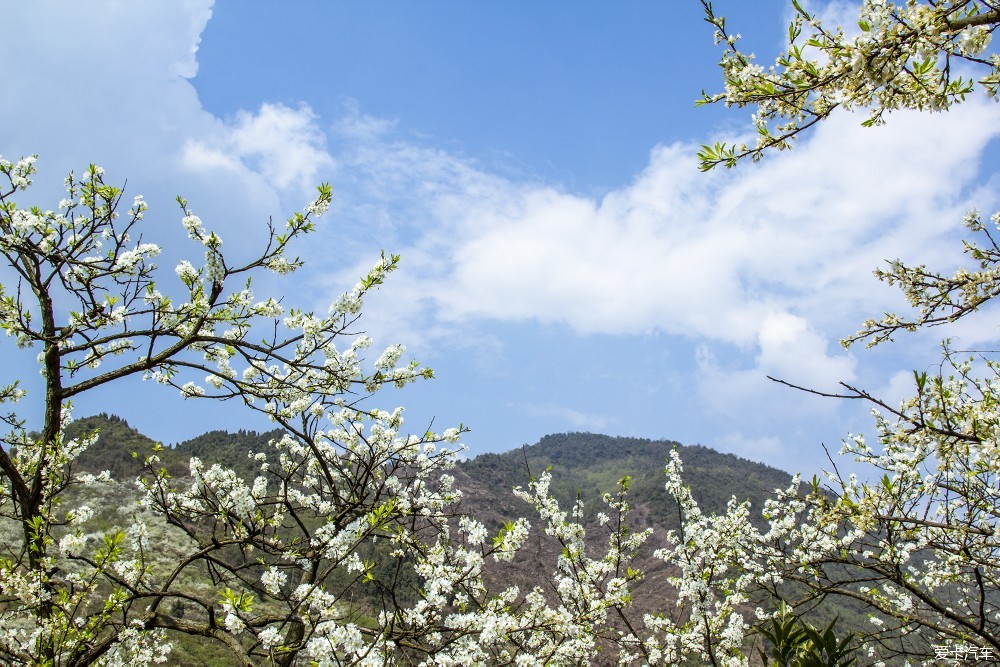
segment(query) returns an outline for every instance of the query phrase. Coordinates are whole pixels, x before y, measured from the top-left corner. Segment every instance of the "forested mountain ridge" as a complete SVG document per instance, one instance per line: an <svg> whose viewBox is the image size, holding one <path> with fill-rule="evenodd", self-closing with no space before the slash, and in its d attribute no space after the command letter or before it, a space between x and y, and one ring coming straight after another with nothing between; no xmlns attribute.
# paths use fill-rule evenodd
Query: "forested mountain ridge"
<svg viewBox="0 0 1000 667"><path fill-rule="evenodd" d="M143 461L154 449L158 443L132 427L121 416L101 414L76 420L66 428L66 438L77 438L99 430L97 443L85 450L75 463L79 470L96 474L108 469L112 478L122 482L129 482L142 473ZM276 430L264 432L241 430L233 433L220 430L212 430L194 438L172 445L160 447L157 453L163 466L175 477L188 474L190 457L198 457L210 465L216 463L232 468L243 477L251 480L257 473L258 466L249 459L248 452L266 451L270 440L281 436L284 431Z"/></svg>
<svg viewBox="0 0 1000 667"><path fill-rule="evenodd" d="M463 505L477 517L483 509L487 524L529 514L528 507L510 492L516 486L526 487L531 478L550 468L553 475L552 492L567 508L578 496L590 511L598 511L603 493L614 492L621 477L629 476L631 504L653 525L676 527L675 506L664 488L664 467L671 450L677 448L685 465L685 478L698 502L708 511L722 511L731 497L752 502L758 508L776 487L787 488L792 478L787 472L699 445L684 445L668 440L655 440L576 432L543 436L537 444L521 446L503 453L488 453L460 462L454 473L464 494ZM108 469L112 478L127 483L142 473L142 461L157 444L115 415L102 414L75 420L66 431L69 438L99 430L99 440L79 457L75 465L82 471L97 473ZM209 465L218 463L231 468L251 482L259 466L249 459L249 452L267 451L270 441L281 436L281 429L266 432L213 430L175 445L160 448L160 464L176 476L187 475L189 458L196 456Z"/></svg>
<svg viewBox="0 0 1000 667"><path fill-rule="evenodd" d="M478 518L493 535L507 522L526 516L533 526L527 545L512 562L499 565L489 560L483 573L488 587L500 590L514 584L526 592L548 577L563 547L544 532L537 513L511 491L516 486L526 487L546 469L552 473L551 491L565 511L579 498L583 503L588 546L600 550L609 530L598 521L598 512L608 512L601 496L616 492L620 478L629 476L629 522L634 531L652 529L653 534L632 561L646 575L635 583L633 609L638 615L662 612L676 593L666 577L676 574L652 552L666 543L665 532L679 528L678 508L665 487L665 464L672 450L677 449L685 465L685 480L705 512L722 512L731 497L752 502L754 521L760 521L760 507L776 488L787 488L792 478L787 472L701 446L687 446L671 441L609 436L590 433L567 433L544 436L539 442L500 453L488 453L461 462L451 471L463 496L458 510ZM134 480L144 475L143 462L155 449L160 459L156 466L166 468L182 488L189 473L189 459L195 455L207 466L217 463L232 468L250 484L260 472L260 463L253 460L250 452L268 451L270 442L282 436L282 430L225 432L217 429L174 445L159 445L117 416L103 414L75 420L67 430L66 438L76 438L99 431L99 438L72 464L81 472L99 473L107 469L115 482L87 501L110 519L134 506L128 498L139 498ZM171 664L213 666L227 664L218 644L178 636ZM373 590L371 600L356 599L360 605L370 604L376 612L379 604ZM830 614L854 615L844 607L837 607ZM149 517L153 531L167 530Z"/></svg>
<svg viewBox="0 0 1000 667"><path fill-rule="evenodd" d="M505 514L528 515L528 507L509 492L515 486L526 486L530 478L550 467L553 477L552 492L566 508L578 497L584 502L589 514L599 511L603 494L615 492L619 480L627 475L630 479L629 497L636 515L644 524L670 528L677 528L676 505L664 489L665 479L664 468L671 451L676 448L684 462L685 478L698 502L705 510L722 511L731 497L752 502L754 507L760 507L775 488L788 488L792 476L781 470L697 445L688 447L672 441L610 436L590 433L566 433L544 436L538 443L499 454L482 454L461 464L456 475L465 494L465 502L473 515Z"/></svg>

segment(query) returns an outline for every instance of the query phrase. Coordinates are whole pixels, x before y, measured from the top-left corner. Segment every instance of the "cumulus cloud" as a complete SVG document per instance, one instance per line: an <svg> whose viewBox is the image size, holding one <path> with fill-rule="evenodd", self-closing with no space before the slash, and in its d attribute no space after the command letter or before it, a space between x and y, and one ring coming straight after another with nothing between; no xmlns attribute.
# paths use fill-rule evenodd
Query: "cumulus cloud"
<svg viewBox="0 0 1000 667"><path fill-rule="evenodd" d="M36 3L19 3L6 7L0 35L8 52L21 54L29 66L10 67L5 74L5 96L20 103L1 105L0 118L5 133L0 149L13 154L35 152L41 155L43 169L48 163L62 170L82 166L77 162L83 154L86 160L115 165L133 177L164 168L159 159L178 145L178 133L198 132L210 124L210 116L203 113L189 80L198 72L197 55L200 36L212 13L210 0L185 0L179 3L142 3L66 4L44 0Z"/></svg>
<svg viewBox="0 0 1000 667"><path fill-rule="evenodd" d="M809 384L836 378L846 381L853 379L854 359L841 352L830 355L828 351L828 341L809 326L805 319L786 313L776 313L764 319L760 326L758 341L760 352L757 358L757 366L769 375L779 378L791 378L800 383Z"/></svg>
<svg viewBox="0 0 1000 667"><path fill-rule="evenodd" d="M780 457L785 447L778 437L770 436L753 437L737 432L731 432L719 438L712 444L715 448L734 453L743 457L758 461Z"/></svg>
<svg viewBox="0 0 1000 667"><path fill-rule="evenodd" d="M201 138L190 138L184 143L181 160L185 167L194 171L209 172L220 169L235 171L245 169L262 175L274 188L283 189L295 185L307 190L318 183L318 174L333 167L333 160L325 148L325 136L317 125L315 115L309 106L304 104L295 110L280 104L263 103L256 114L240 110L231 122L221 124L217 132Z"/></svg>
<svg viewBox="0 0 1000 667"><path fill-rule="evenodd" d="M562 424L562 430L569 431L578 431L601 432L605 430L611 421L608 417L588 411L582 411L566 406L550 402L538 404L525 404L520 406L521 410L527 414L544 417L548 421Z"/></svg>
<svg viewBox="0 0 1000 667"><path fill-rule="evenodd" d="M333 163L314 114L306 104L295 108L264 102L256 111L240 111L231 118L222 120L203 108L192 82L198 71L197 55L202 33L212 14L212 0L185 0L177 3L106 3L69 6L47 1L11 6L0 28L0 35L9 51L30 54L30 67L11 68L5 76L5 94L24 103L0 105L0 123L4 128L0 152L10 157L37 152L41 174L36 191L52 198L58 190L45 184L59 183L61 175L92 162L106 166L111 179L140 184L156 215L169 210L172 197L182 192L213 228L259 218L262 229L269 217L303 205L309 199L304 191L318 184ZM37 35L59 35L45 41L45 48L38 48Z"/></svg>
<svg viewBox="0 0 1000 667"><path fill-rule="evenodd" d="M370 189L403 194L405 210L420 224L383 214L394 223L409 265L407 281L438 321L460 322L482 318L566 323L581 333L638 334L652 330L761 348L763 361L775 362L778 349L792 344L774 333L792 327L799 345L809 336L833 340L854 331L856 316L900 304L892 289L873 289L872 269L889 256L924 261L954 260L958 245L940 242L954 237L982 151L998 130L1000 115L995 105L970 103L943 118L899 113L886 128L864 129L850 115L832 120L795 151L737 171L702 175L694 167L692 146L680 144L654 148L647 168L632 181L598 199L570 194L542 184L510 182L482 172L457 157L410 144L374 142L353 150ZM344 171L354 168L348 156Z"/></svg>

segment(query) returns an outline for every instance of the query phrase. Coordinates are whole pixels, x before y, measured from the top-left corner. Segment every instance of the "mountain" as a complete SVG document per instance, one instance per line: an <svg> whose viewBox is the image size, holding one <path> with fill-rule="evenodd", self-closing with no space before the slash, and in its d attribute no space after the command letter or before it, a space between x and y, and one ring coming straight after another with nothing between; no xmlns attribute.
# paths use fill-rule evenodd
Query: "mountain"
<svg viewBox="0 0 1000 667"><path fill-rule="evenodd" d="M671 451L676 448L684 464L684 479L702 510L723 512L731 496L752 502L754 507L760 507L776 488L788 488L792 476L780 470L702 446L685 446L673 441L618 437L588 433L568 433L544 436L538 443L499 454L483 454L460 464L456 476L465 494L464 505L476 516L528 515L528 507L509 492L515 486L527 486L529 480L548 468L553 474L551 490L562 506L569 507L578 496L592 513L603 506L602 495L616 491L619 478L630 476L630 499L636 519L642 519L643 527L653 525L668 529L677 527L676 505L665 491L665 466Z"/></svg>
<svg viewBox="0 0 1000 667"><path fill-rule="evenodd" d="M605 493L615 493L621 477L630 476L628 500L631 510L627 518L633 531L651 528L653 532L631 563L646 574L633 588L632 612L637 619L646 613L659 613L673 606L664 600L673 596L673 589L665 579L677 573L653 555L655 550L666 545L666 531L679 529L678 507L665 489L665 466L672 450L677 449L684 466L684 479L703 512L724 512L731 497L752 502L755 521L763 524L759 509L776 488L787 488L793 479L787 472L701 446L685 446L673 441L618 437L588 433L567 433L545 436L538 443L499 454L483 454L460 464L455 472L457 486L463 490L462 508L494 531L513 517L525 516L539 529L538 515L510 492L514 486L527 487L529 480L549 468L552 475L550 490L565 511L579 498L584 504L588 549L599 555L606 546L608 528L599 524L597 513L608 510L602 498ZM519 555L500 572L486 572L487 581L499 588L515 584L528 591L550 575L563 546L537 528Z"/></svg>
<svg viewBox="0 0 1000 667"><path fill-rule="evenodd" d="M569 433L544 436L539 442L499 454L483 454L458 464L453 472L458 487L463 491L461 510L475 516L494 532L505 522L524 515L535 527L527 544L512 562L499 566L490 561L485 575L491 589L499 590L515 583L524 592L549 579L562 546L542 532L536 512L512 494L512 487L524 486L548 468L552 474L551 491L567 511L578 498L584 503L588 542L598 554L607 537L607 527L599 525L596 513L607 510L602 500L603 493L615 493L619 479L630 476L630 522L633 530L653 529L653 533L632 563L646 575L634 588L633 612L639 617L646 612L663 612L673 591L665 579L674 572L652 553L665 544L665 533L679 526L677 507L665 489L665 463L675 448L684 462L684 478L704 512L722 512L731 497L753 502L752 516L760 516L759 509L776 488L787 488L792 477L784 471L700 446L687 446L671 441L606 436L589 433ZM71 438L99 429L99 440L82 454L75 464L79 469L96 473L107 468L125 489L142 471L141 462L153 449L155 442L132 428L121 418L103 414L73 422L67 432ZM283 435L281 430L260 433L252 431L225 432L216 430L159 451L160 464L176 477L186 476L191 455L201 458L207 466L219 462L251 480L258 470L247 452L266 450L270 441ZM179 641L173 660L179 664L220 665L203 643L186 638ZM112 504L120 508L128 503L116 498Z"/></svg>
<svg viewBox="0 0 1000 667"><path fill-rule="evenodd" d="M677 505L665 489L665 463L675 448L684 463L684 478L704 513L724 512L731 497L752 502L754 522L763 523L759 510L776 488L787 488L792 477L784 471L701 446L686 446L672 441L617 437L587 433L569 433L544 436L539 442L498 454L484 454L459 463L452 472L463 494L460 510L479 519L493 533L506 522L523 516L537 526L538 517L531 507L512 493L513 487L527 487L531 479L548 469L552 472L551 493L567 511L578 498L584 505L584 523L597 548L608 530L597 522L598 513L608 509L602 499L605 493L616 493L620 478L630 477L629 502L631 509L628 519L633 530L654 529L646 552L641 554L642 566L658 572L660 563L652 557L652 549L663 545L665 532L679 528ZM117 417L104 414L74 421L67 430L70 438L98 430L101 436L75 463L78 470L96 473L110 469L112 477L131 489L133 480L142 474L142 462L157 444ZM160 465L176 478L188 475L190 457L197 456L207 465L218 463L231 468L250 482L258 473L257 465L247 454L268 449L270 441L282 437L282 430L260 432L242 430L234 433L216 430L159 451ZM536 530L531 558L515 560L513 581L529 584L550 568L561 548Z"/></svg>
<svg viewBox="0 0 1000 667"><path fill-rule="evenodd" d="M103 413L98 415L75 420L68 425L64 434L67 439L79 439L98 431L98 440L81 454L74 464L78 471L97 474L105 470L110 471L112 479L127 483L141 474L145 457L152 453L156 442L133 428L121 417ZM162 464L175 476L183 474L188 470L187 460L166 448L160 455Z"/></svg>
<svg viewBox="0 0 1000 667"><path fill-rule="evenodd" d="M130 426L127 421L117 416L103 413L71 422L66 430L66 438L79 438L99 430L99 440L81 455L76 462L77 469L84 472L98 473L108 469L113 479L126 482L142 474L144 458L153 452L158 443ZM219 463L234 469L240 475L251 480L259 467L248 458L248 451L262 451L268 448L270 440L280 438L284 432L277 429L266 432L241 430L234 433L218 430L209 431L199 436L172 446L161 446L159 453L160 463L175 477L187 475L191 457L198 457L208 464Z"/></svg>
<svg viewBox="0 0 1000 667"><path fill-rule="evenodd" d="M641 555L639 565L649 573L647 584L663 575L662 563L652 557L652 551L665 543L665 532L679 528L677 506L665 489L665 465L672 450L678 450L684 465L684 479L704 512L724 512L731 497L752 502L754 521L763 522L759 510L776 488L787 488L792 477L784 471L701 446L686 446L672 441L617 437L587 433L569 433L544 436L539 442L498 454L483 454L458 464L452 472L463 495L460 509L482 521L493 533L506 522L523 516L537 526L538 514L511 492L515 486L527 487L530 480L549 468L552 473L551 492L567 511L578 498L585 504L584 523L597 549L608 530L598 524L597 513L607 510L602 498L604 493L616 493L620 478L630 476L629 520L634 531L651 528L655 531ZM75 421L68 430L71 436L100 429L98 442L83 453L76 464L79 469L95 473L108 468L114 478L129 484L142 472L141 463L156 444L116 416L100 415ZM243 430L233 433L216 430L159 451L160 462L175 478L187 475L189 457L197 456L207 465L219 463L232 468L249 481L258 473L256 465L248 456L248 452L266 450L270 441L281 436L280 430L261 433ZM514 583L534 584L541 573L547 574L561 548L535 529L532 546L503 574Z"/></svg>
<svg viewBox="0 0 1000 667"><path fill-rule="evenodd" d="M280 428L265 432L241 430L234 433L220 430L213 430L175 445L172 449L173 454L183 459L186 471L191 457L197 457L207 464L220 463L231 468L241 476L251 482L258 473L260 464L252 461L248 454L268 450L270 442L281 438L284 433Z"/></svg>
<svg viewBox="0 0 1000 667"><path fill-rule="evenodd" d="M603 493L615 493L619 479L630 476L630 501L643 524L673 529L677 525L676 506L664 490L666 462L673 448L678 450L684 465L684 478L704 511L724 511L729 498L748 499L759 508L775 488L787 488L792 477L784 471L702 446L686 446L672 441L608 436L589 433L569 433L544 436L537 444L523 446L501 454L487 453L459 463L454 474L464 494L463 507L492 526L520 516L530 516L529 507L510 492L516 486L526 487L531 478L550 468L553 475L551 491L566 508L579 497L590 514L599 510ZM69 438L100 430L98 441L81 455L76 464L79 470L96 473L108 469L113 478L127 482L142 473L142 461L157 444L117 416L102 414L73 421L66 431ZM207 464L220 463L251 479L257 468L247 453L266 450L270 441L282 437L281 429L266 432L214 430L159 451L160 463L176 477L187 474L189 457L196 456Z"/></svg>

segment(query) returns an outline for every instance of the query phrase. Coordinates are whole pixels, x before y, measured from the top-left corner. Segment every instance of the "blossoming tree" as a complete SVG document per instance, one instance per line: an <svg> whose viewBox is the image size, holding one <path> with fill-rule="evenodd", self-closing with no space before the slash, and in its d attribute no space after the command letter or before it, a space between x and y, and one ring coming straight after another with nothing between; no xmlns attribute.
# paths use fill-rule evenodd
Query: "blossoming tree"
<svg viewBox="0 0 1000 667"><path fill-rule="evenodd" d="M788 48L766 69L738 47L740 35L728 32L724 17L715 14L711 1L703 0L707 21L715 27L715 40L726 47L720 64L726 85L723 93L703 94L700 104L723 103L728 106L755 107L753 122L758 137L755 144L705 146L699 155L703 170L722 164L732 167L743 157L758 161L767 150L786 150L801 132L830 116L838 108L866 111L865 127L883 123L894 109L943 111L962 101L978 87L995 99L1000 87L1000 55L988 51L992 35L1000 21L1000 9L994 0L954 0L896 3L885 0L864 0L861 4L856 31L847 34L841 26L827 26L798 0L792 0L794 15L788 29Z"/></svg>
<svg viewBox="0 0 1000 667"><path fill-rule="evenodd" d="M291 309L272 298L256 298L250 276L263 270L285 275L302 265L286 251L329 206L331 189L321 185L317 199L280 229L271 228L261 253L247 263L233 264L222 253L223 242L179 199L183 225L204 259L178 263L172 290L155 282L157 248L138 233L147 206L139 196L125 212L121 193L95 165L65 180L68 194L55 211L20 207L14 201L30 186L34 157L12 162L0 159L0 249L6 264L0 296L0 325L20 348L36 350L44 385L43 413L36 433L13 411L2 418L9 429L0 448L0 520L16 523L22 538L0 550L0 663L34 665L146 664L168 660L171 636L180 633L223 644L235 664L475 664L575 664L592 659L602 638L622 635L607 624L611 611L627 607L630 584L640 575L626 565L647 534L628 535L623 519L628 507L609 498L616 518L607 550L595 558L583 549L583 530L548 496L546 475L521 494L541 511L542 527L565 546L550 588L487 590L482 568L512 559L529 531L526 519L514 520L492 537L480 522L454 511L459 493L450 474L462 428L405 436L401 407L388 412L369 404L379 390L433 376L431 370L403 359L404 348L390 345L372 364L362 360L370 339L353 333L364 299L396 266L399 258L386 255L323 316ZM249 480L222 466L191 459L189 476L171 479L153 451L146 458L139 506L125 509L125 525L101 526L77 489L115 484L107 475L79 474L73 462L100 434L73 440L65 436L72 399L134 375L169 386L194 399L235 399L273 419L287 433L267 450L250 454L259 473ZM26 393L16 380L0 389L0 402L16 404ZM170 536L151 537L151 518L172 529ZM357 605L355 594L378 604Z"/></svg>
<svg viewBox="0 0 1000 667"><path fill-rule="evenodd" d="M939 374L914 373L915 396L895 407L859 388L846 386L839 396L871 402L875 413L876 444L861 436L848 438L842 451L870 467L869 482L841 474L834 464L825 489L818 479L804 495L792 486L763 510L772 527L764 534L748 528L729 539L710 534L738 551L745 590L762 587L782 596L781 583L795 582L809 591L795 602L839 597L860 602L869 612L871 624L863 634L871 660L910 660L1000 656L1000 363L991 353L961 359L946 342ZM699 156L704 169L761 158L767 151L788 149L799 134L829 116L836 108L863 110L866 126L885 123L895 109L944 111L979 90L996 99L1000 78L1000 55L989 50L992 35L1000 23L1000 5L992 1L952 0L898 4L882 0L863 0L855 32L830 27L795 0L787 50L766 70L739 47L739 36L729 33L724 19L702 0L718 43L723 44L724 92L704 96L703 102L755 108L756 144L704 146ZM971 236L964 246L971 265L949 274L892 261L875 276L900 288L916 311L910 316L890 315L866 323L843 343L883 344L900 332L947 324L975 312L1000 293L999 212L986 221L975 209L963 221ZM708 576L703 588L725 601L734 589L727 578L717 581ZM737 518L746 508L735 506L715 523ZM705 532L705 520L697 517L690 530Z"/></svg>

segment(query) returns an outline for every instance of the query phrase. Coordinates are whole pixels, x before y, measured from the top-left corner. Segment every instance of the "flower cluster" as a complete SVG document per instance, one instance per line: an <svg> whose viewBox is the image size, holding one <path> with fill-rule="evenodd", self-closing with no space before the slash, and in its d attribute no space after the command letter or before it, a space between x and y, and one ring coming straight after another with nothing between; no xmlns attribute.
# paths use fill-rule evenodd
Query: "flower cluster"
<svg viewBox="0 0 1000 667"><path fill-rule="evenodd" d="M1000 22L1000 13L989 3L966 0L894 3L887 0L863 0L859 10L856 32L830 27L801 3L793 3L796 11L788 28L788 47L767 69L755 62L754 54L743 53L737 45L741 36L727 32L724 18L715 14L710 1L703 0L707 21L715 27L715 41L726 46L720 63L726 86L722 93L703 95L700 104L724 102L727 106L754 107L753 122L757 135L756 144L704 146L699 155L703 170L722 164L733 166L744 156L758 161L766 150L786 150L801 131L828 117L835 108L866 110L865 125L881 124L887 113L899 109L942 111L964 100L977 84L994 99L1000 88L1000 54L989 52L992 34ZM979 70L978 78L964 72Z"/></svg>

